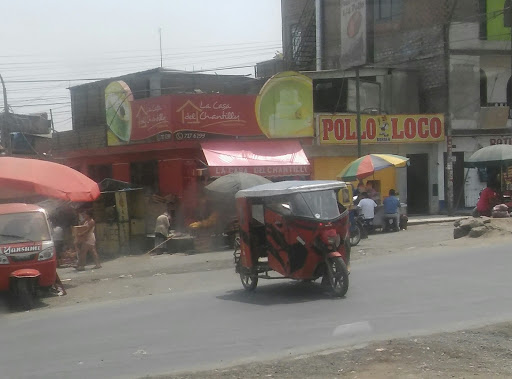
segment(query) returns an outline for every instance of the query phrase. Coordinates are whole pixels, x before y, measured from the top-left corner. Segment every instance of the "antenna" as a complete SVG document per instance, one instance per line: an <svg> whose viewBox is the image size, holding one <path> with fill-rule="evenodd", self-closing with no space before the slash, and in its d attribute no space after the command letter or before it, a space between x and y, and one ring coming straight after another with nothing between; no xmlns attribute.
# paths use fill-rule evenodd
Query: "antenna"
<svg viewBox="0 0 512 379"><path fill-rule="evenodd" d="M161 68L163 67L163 63L162 46L162 27L159 27L159 37L160 55L160 66Z"/></svg>

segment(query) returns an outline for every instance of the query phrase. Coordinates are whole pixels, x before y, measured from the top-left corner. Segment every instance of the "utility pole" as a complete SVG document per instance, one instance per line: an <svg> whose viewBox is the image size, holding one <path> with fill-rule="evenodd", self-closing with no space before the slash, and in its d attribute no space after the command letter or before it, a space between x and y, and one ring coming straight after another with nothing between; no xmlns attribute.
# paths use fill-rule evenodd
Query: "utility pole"
<svg viewBox="0 0 512 379"><path fill-rule="evenodd" d="M358 67L354 70L356 70L356 121L357 135L357 139L358 157L362 157L361 135L361 120L360 97L360 76L359 67Z"/></svg>
<svg viewBox="0 0 512 379"><path fill-rule="evenodd" d="M506 27L510 27L510 32L511 52L511 74L512 72L512 0L505 0L504 19L504 26ZM508 104L509 108L509 118L512 118L512 104ZM512 93L507 94L507 96L512 98ZM512 92L512 88L509 90Z"/></svg>
<svg viewBox="0 0 512 379"><path fill-rule="evenodd" d="M448 17L445 23L443 32L444 36L444 49L445 71L446 94L445 128L447 145L446 154L446 183L445 183L447 191L446 195L447 197L446 202L448 215L454 215L454 198L453 175L453 149L452 134L451 111L450 80L451 76L450 71L451 71L450 62L450 27L454 11L457 4L458 0L450 0L453 2L449 11Z"/></svg>
<svg viewBox="0 0 512 379"><path fill-rule="evenodd" d="M53 118L52 109L50 109L51 126L52 132L53 133L55 133L54 122Z"/></svg>
<svg viewBox="0 0 512 379"><path fill-rule="evenodd" d="M0 79L3 89L4 113L2 118L1 135L1 142L5 150L6 155L11 156L11 142L10 135L9 114L9 110L7 98L7 93L5 84L2 76L0 74Z"/></svg>
<svg viewBox="0 0 512 379"><path fill-rule="evenodd" d="M162 48L162 29L163 28L159 27L159 38L160 56L160 66L162 69L163 65L163 61Z"/></svg>

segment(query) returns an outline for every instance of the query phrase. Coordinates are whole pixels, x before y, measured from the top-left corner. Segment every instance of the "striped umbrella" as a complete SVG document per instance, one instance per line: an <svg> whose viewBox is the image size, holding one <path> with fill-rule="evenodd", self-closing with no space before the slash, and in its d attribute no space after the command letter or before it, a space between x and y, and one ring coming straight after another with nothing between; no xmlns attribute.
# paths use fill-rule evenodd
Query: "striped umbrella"
<svg viewBox="0 0 512 379"><path fill-rule="evenodd" d="M390 154L369 154L357 159L346 166L337 176L337 178L346 181L354 181L358 179L361 180L372 175L377 171L390 167L405 167L410 159L402 156Z"/></svg>

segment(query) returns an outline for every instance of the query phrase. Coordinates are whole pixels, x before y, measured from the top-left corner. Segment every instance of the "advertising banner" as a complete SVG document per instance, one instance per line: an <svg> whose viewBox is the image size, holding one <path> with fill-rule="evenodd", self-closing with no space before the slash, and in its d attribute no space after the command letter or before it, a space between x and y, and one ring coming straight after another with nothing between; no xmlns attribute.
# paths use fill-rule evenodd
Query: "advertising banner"
<svg viewBox="0 0 512 379"><path fill-rule="evenodd" d="M383 115L373 116L365 115L361 116L361 143L366 144L424 143L444 141L445 137L444 128L444 114L422 114L420 115ZM340 144L352 145L357 144L356 115L352 114L324 114L318 116L319 128L319 138L320 144Z"/></svg>
<svg viewBox="0 0 512 379"><path fill-rule="evenodd" d="M131 141L138 141L146 139L163 132L167 132L172 135L173 140L205 139L212 134L219 134L227 136L256 136L262 134L255 117L254 108L256 96L250 95L215 95L202 94L198 95L170 95L133 101L132 106L132 128Z"/></svg>
<svg viewBox="0 0 512 379"><path fill-rule="evenodd" d="M341 52L340 61L343 68L347 69L366 64L368 52L367 45L367 33L366 0L341 0Z"/></svg>
<svg viewBox="0 0 512 379"><path fill-rule="evenodd" d="M309 165L297 166L234 166L212 167L209 168L209 173L211 177L218 177L229 174L238 172L249 173L259 175L266 177L300 176L307 176L311 174Z"/></svg>
<svg viewBox="0 0 512 379"><path fill-rule="evenodd" d="M262 132L269 138L312 137L314 133L313 92L313 86L312 79L299 73L290 71L280 73L269 79L262 88L256 101L255 108L256 115L259 126Z"/></svg>
<svg viewBox="0 0 512 379"><path fill-rule="evenodd" d="M313 100L312 79L296 72L282 72L268 80L257 95L192 94L188 95L170 95L134 100L129 87L122 81L111 82L105 90L106 119L108 127L108 146L114 146L123 144L168 141L206 140L221 136L266 136L270 138L313 137L314 131Z"/></svg>

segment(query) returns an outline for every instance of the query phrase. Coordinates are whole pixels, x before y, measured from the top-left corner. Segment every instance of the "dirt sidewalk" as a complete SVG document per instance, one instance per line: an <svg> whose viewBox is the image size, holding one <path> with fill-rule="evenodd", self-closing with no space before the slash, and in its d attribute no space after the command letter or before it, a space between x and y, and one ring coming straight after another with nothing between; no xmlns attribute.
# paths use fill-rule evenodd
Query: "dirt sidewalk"
<svg viewBox="0 0 512 379"><path fill-rule="evenodd" d="M364 379L453 378L512 378L512 323L503 323L472 330L467 330L451 333L441 333L429 336L406 338L373 343L361 348L346 349L335 352L324 352L274 361L246 364L230 368L177 375L159 376L160 379L239 378L342 378Z"/></svg>

